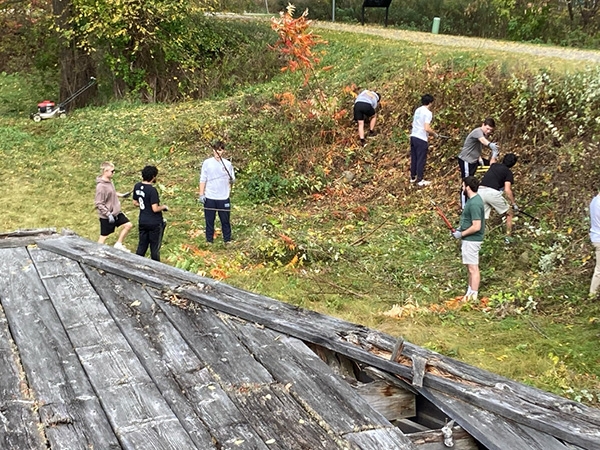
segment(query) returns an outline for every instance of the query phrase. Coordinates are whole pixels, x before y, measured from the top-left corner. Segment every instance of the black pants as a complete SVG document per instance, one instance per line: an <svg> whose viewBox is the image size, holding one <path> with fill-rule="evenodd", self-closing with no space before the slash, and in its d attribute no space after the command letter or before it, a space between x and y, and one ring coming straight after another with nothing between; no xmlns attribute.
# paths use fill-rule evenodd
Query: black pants
<svg viewBox="0 0 600 450"><path fill-rule="evenodd" d="M428 142L418 138L411 136L410 140L411 158L410 169L410 173L411 179L416 179L417 182L423 180L428 150Z"/></svg>
<svg viewBox="0 0 600 450"><path fill-rule="evenodd" d="M166 222L155 225L147 225L139 224L139 240L136 254L144 257L148 248L150 245L151 259L158 261L160 261L160 249L164 232L166 226Z"/></svg>
<svg viewBox="0 0 600 450"><path fill-rule="evenodd" d="M207 198L204 204L205 225L206 231L206 242L213 242L214 236L214 226L217 212L221 223L224 243L231 241L231 236L230 213L231 207L229 199L223 200L215 200Z"/></svg>

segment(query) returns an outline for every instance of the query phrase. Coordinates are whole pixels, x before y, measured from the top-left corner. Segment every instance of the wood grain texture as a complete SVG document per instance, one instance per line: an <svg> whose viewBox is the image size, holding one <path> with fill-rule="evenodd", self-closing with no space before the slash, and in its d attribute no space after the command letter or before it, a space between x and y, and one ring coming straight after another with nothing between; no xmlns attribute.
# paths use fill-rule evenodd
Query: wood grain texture
<svg viewBox="0 0 600 450"><path fill-rule="evenodd" d="M44 250L34 249L31 254L50 298L69 337L69 342L79 358L121 444L123 449L168 449L177 450L195 447L191 439L140 362L82 270L72 265L72 261L56 254L51 254ZM61 276L54 276L55 265L67 265Z"/></svg>
<svg viewBox="0 0 600 450"><path fill-rule="evenodd" d="M84 266L86 274L141 362L199 449L267 449L265 445L208 370L207 363L201 360L145 288L139 283L110 274L102 274L95 269ZM185 322L188 311L174 306L171 313L175 317L182 316L178 322ZM209 360L218 359L223 355L213 355ZM164 303L163 298L157 298L158 302ZM198 329L194 327L191 332L195 333ZM273 380L268 376L268 383Z"/></svg>
<svg viewBox="0 0 600 450"><path fill-rule="evenodd" d="M40 423L39 415L34 412L35 402L29 391L29 387L25 376L20 366L20 361L17 349L11 336L4 310L0 307L0 448L7 450L33 449L42 448L45 438L38 430Z"/></svg>
<svg viewBox="0 0 600 450"><path fill-rule="evenodd" d="M409 381L413 379L412 357L424 357L427 361L422 387L414 387L421 392L435 390L446 393L511 421L553 436L561 440L583 448L596 448L600 439L600 410L583 405L505 378L405 342L397 363L390 360L397 339L383 333L283 303L190 274L185 275L173 269L161 274L158 267L145 263L144 271L136 270L137 260L130 256L114 255L108 250L98 250L98 246L79 238L61 238L39 241L38 245L60 252L99 268L130 277L158 288L165 287L182 297L271 329L326 348L362 364L374 367Z"/></svg>
<svg viewBox="0 0 600 450"><path fill-rule="evenodd" d="M0 249L0 298L28 380L38 405L44 432L52 449L70 450L96 448L116 449L120 446L110 426L84 370L74 352L67 335L40 279L26 248Z"/></svg>

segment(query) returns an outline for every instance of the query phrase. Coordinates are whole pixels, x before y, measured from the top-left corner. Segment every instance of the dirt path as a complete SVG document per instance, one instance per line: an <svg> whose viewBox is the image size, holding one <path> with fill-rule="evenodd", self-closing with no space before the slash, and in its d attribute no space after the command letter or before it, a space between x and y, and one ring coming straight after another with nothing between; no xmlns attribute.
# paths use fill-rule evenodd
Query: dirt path
<svg viewBox="0 0 600 450"><path fill-rule="evenodd" d="M516 53L543 58L555 58L564 60L581 61L590 66L600 63L600 51L590 50L582 50L570 48L533 44L467 37L402 30L371 24L365 26L335 22L319 21L314 20L313 27L337 31L359 33L382 37L389 39L451 47L470 49L490 50L511 53ZM223 14L222 17L257 18L269 19L267 15L259 15L247 14L243 15Z"/></svg>
<svg viewBox="0 0 600 450"><path fill-rule="evenodd" d="M398 40L421 43L427 43L439 46L488 50L526 54L538 57L546 57L580 61L592 64L600 63L600 51L590 50L583 50L545 45L521 43L478 38L455 36L402 30L370 25L367 26L315 21L314 27L339 31L360 33Z"/></svg>

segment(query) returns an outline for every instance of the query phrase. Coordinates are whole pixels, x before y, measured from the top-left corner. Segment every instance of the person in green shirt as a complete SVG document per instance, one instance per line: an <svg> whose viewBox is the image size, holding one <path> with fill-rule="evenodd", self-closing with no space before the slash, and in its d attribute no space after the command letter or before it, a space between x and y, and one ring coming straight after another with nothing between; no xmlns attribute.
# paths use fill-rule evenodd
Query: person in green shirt
<svg viewBox="0 0 600 450"><path fill-rule="evenodd" d="M485 222L484 204L481 198L477 193L479 186L479 182L473 175L463 178L462 189L465 195L468 199L466 203L460 218L460 225L452 234L454 238L462 240L462 262L466 266L468 274L468 289L462 301L477 301L480 280L479 261L479 252L484 238Z"/></svg>

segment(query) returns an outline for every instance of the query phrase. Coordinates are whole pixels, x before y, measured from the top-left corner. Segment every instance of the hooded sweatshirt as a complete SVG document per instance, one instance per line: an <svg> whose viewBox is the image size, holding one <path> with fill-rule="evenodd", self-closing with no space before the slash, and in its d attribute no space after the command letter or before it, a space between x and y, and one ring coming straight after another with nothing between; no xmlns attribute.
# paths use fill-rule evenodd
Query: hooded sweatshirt
<svg viewBox="0 0 600 450"><path fill-rule="evenodd" d="M96 184L95 205L97 209L99 217L107 220L109 212L116 216L121 212L121 206L114 186L112 181L106 180L101 177L96 177Z"/></svg>

